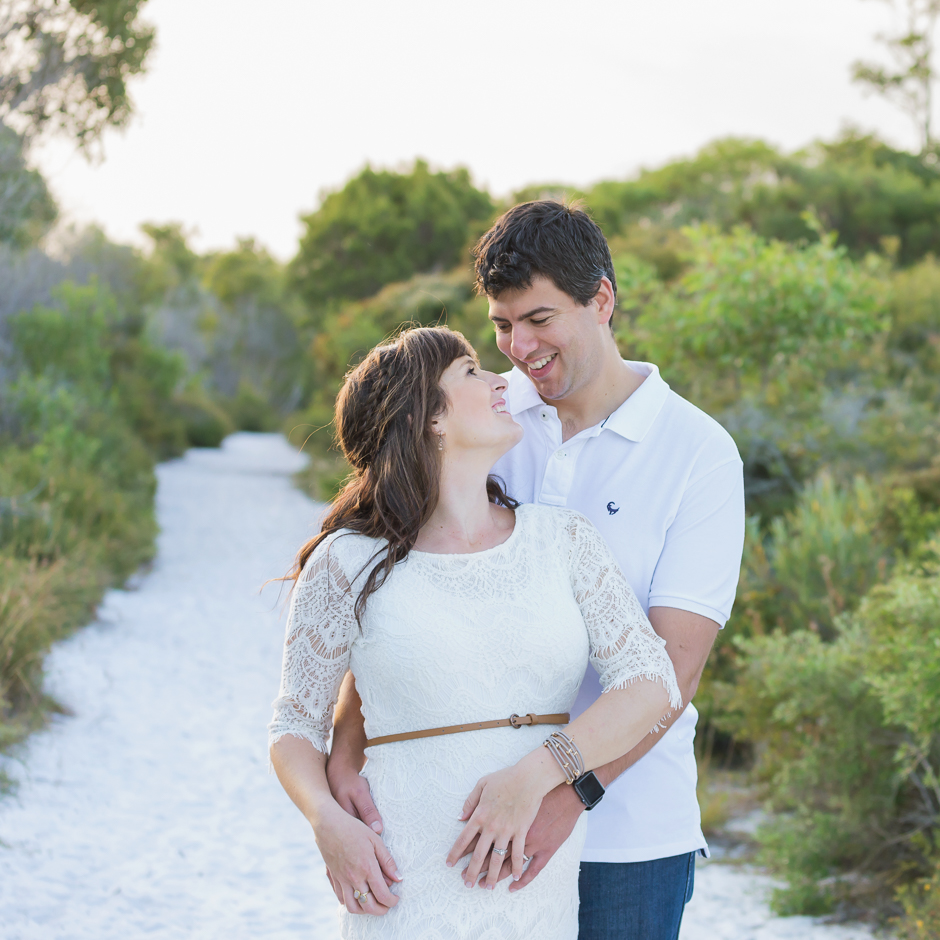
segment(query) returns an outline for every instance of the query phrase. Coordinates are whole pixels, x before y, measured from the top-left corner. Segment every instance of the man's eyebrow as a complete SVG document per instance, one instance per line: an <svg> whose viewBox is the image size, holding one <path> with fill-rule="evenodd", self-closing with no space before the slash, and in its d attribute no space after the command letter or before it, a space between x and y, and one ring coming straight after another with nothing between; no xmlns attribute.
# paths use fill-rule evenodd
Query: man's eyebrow
<svg viewBox="0 0 940 940"><path fill-rule="evenodd" d="M543 313L554 311L557 308L550 306L540 306L521 315L518 319L520 322ZM488 317L495 322L508 322L505 318L493 315L491 312Z"/></svg>

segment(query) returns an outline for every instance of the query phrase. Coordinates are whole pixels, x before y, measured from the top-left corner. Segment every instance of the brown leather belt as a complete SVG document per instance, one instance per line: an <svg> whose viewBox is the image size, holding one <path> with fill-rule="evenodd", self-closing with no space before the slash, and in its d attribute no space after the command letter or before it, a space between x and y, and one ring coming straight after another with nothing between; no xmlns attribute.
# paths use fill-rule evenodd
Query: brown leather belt
<svg viewBox="0 0 940 940"><path fill-rule="evenodd" d="M507 719L502 719L435 728L382 736L366 740L365 747L413 739L509 726L517 729L526 725L549 724L567 724L571 716L567 713L539 715L530 713L523 716L513 714Z"/></svg>

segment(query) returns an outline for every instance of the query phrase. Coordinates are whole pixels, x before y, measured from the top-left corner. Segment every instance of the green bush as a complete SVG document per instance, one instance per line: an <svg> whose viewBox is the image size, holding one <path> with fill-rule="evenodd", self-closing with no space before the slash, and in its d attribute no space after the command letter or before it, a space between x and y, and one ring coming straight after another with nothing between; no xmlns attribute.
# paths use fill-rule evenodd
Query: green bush
<svg viewBox="0 0 940 940"><path fill-rule="evenodd" d="M234 397L223 401L223 406L231 418L233 424L239 430L257 432L262 432L275 430L279 424L278 417L270 402L249 384L245 382L241 382Z"/></svg>
<svg viewBox="0 0 940 940"><path fill-rule="evenodd" d="M846 486L839 486L830 474L824 473L801 490L792 509L763 527L757 516L747 518L744 551L737 594L732 614L706 665L695 701L706 723L713 721L726 730L734 729L738 740L760 744L763 738L753 738L754 729L734 720L735 683L749 667L750 648L742 646L738 641L781 633L808 631L827 641L837 636L839 616L854 610L872 587L887 580L897 555L893 541L885 535L885 497L861 477Z"/></svg>
<svg viewBox="0 0 940 940"><path fill-rule="evenodd" d="M892 886L930 876L932 848L940 825L940 641L940 581L936 556L929 564L903 566L887 584L873 587L855 612L838 618L838 635L829 644L813 631L736 639L743 663L719 724L755 743L757 777L765 784L772 817L758 832L763 862L789 882L774 898L778 911L817 913L839 902L871 907L874 898L884 904Z"/></svg>
<svg viewBox="0 0 940 940"><path fill-rule="evenodd" d="M152 555L156 524L153 511L155 457L182 450L182 420L171 399L181 366L176 358L146 344L138 323L123 316L108 288L94 282L84 286L63 283L55 292L53 306L37 306L10 319L11 350L4 364L10 375L0 407L0 631L0 739L9 741L35 725L50 704L41 695L42 659L49 645L86 621L105 586L121 582Z"/></svg>
<svg viewBox="0 0 940 940"><path fill-rule="evenodd" d="M899 940L936 940L940 935L940 857L928 875L902 887L898 893L898 898L904 913L903 917L897 918L892 925Z"/></svg>
<svg viewBox="0 0 940 940"><path fill-rule="evenodd" d="M175 400L175 406L181 417L187 445L195 447L218 447L224 438L235 429L231 417L201 389L197 387L181 394Z"/></svg>

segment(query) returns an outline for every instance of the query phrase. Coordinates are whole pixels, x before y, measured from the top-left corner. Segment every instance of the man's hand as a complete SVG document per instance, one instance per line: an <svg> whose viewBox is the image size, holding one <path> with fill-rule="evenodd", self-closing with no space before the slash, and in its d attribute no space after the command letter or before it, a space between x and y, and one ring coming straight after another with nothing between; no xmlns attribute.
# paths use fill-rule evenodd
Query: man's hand
<svg viewBox="0 0 940 940"><path fill-rule="evenodd" d="M358 774L364 763L365 736L360 701L351 672L346 672L335 711L332 747L326 770L327 778L333 797L345 812L366 824L376 835L383 831L383 822L373 802L368 782ZM340 903L346 904L343 888L338 878L327 867L327 876ZM394 882L383 869L386 882L389 886Z"/></svg>
<svg viewBox="0 0 940 940"><path fill-rule="evenodd" d="M327 777L333 797L346 812L368 825L375 833L380 834L383 829L382 819L372 799L370 788L368 783L355 768L338 756L331 757L327 765Z"/></svg>
<svg viewBox="0 0 940 940"><path fill-rule="evenodd" d="M586 808L571 785L561 784L547 794L543 800L536 818L528 832L525 844L526 853L531 859L520 880L509 885L510 893L521 890L536 877L571 834L578 819ZM505 865L499 879L509 876L510 872Z"/></svg>

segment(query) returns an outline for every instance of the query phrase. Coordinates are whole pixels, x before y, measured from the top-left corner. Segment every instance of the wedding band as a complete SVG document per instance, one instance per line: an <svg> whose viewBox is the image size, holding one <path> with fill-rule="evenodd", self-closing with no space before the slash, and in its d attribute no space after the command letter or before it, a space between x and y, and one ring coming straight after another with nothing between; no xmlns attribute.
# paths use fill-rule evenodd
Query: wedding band
<svg viewBox="0 0 940 940"><path fill-rule="evenodd" d="M523 855L524 864L525 863L527 863L531 861L531 857L529 856Z"/></svg>
<svg viewBox="0 0 940 940"><path fill-rule="evenodd" d="M362 905L366 902L370 894L369 890L362 892L355 890L354 892L354 896Z"/></svg>
<svg viewBox="0 0 940 940"><path fill-rule="evenodd" d="M508 848L500 849L494 847L492 850L493 853L498 855L503 856L508 852Z"/></svg>

